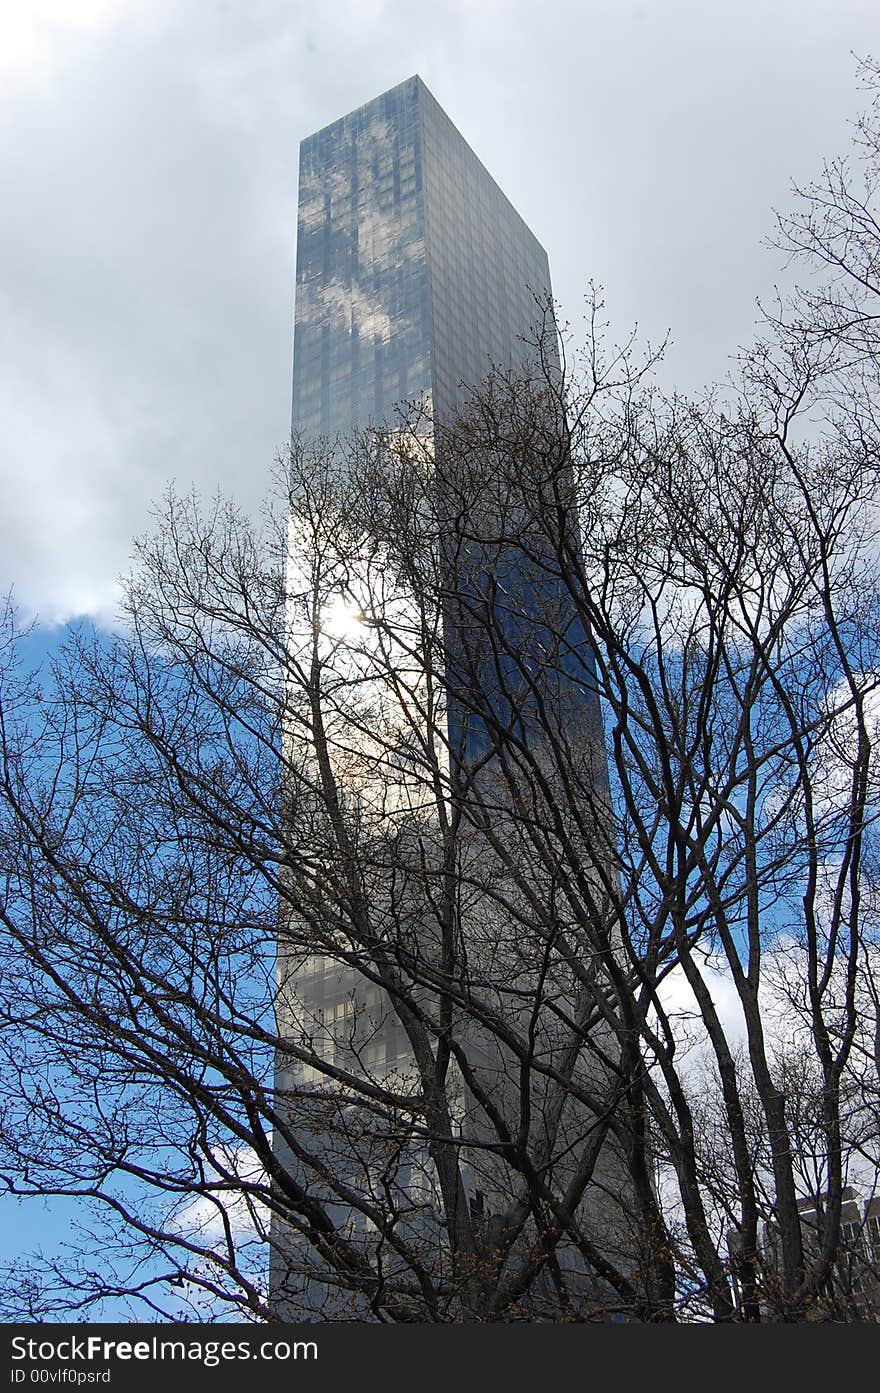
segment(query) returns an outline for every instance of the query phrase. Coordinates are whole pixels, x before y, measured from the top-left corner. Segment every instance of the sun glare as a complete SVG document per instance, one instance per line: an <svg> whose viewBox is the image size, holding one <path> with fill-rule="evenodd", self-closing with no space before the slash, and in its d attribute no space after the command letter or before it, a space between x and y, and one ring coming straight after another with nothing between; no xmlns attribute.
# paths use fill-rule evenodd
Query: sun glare
<svg viewBox="0 0 880 1393"><path fill-rule="evenodd" d="M327 635L338 640L353 640L363 632L364 626L363 614L360 608L341 596L337 596L322 612L322 628Z"/></svg>

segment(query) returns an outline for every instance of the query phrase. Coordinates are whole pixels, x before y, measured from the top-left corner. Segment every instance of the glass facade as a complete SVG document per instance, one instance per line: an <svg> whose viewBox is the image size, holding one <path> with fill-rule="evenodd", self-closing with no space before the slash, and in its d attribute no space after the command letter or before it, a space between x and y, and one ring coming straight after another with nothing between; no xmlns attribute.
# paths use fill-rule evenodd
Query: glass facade
<svg viewBox="0 0 880 1393"><path fill-rule="evenodd" d="M421 121L421 84L413 79L303 141L300 154L300 169L293 400L294 431L332 437L373 422L385 421L397 401L422 398L431 388L430 330Z"/></svg>
<svg viewBox="0 0 880 1393"><path fill-rule="evenodd" d="M401 402L426 403L440 422L454 408L463 383L478 384L492 365L511 366L528 353L519 340L531 334L538 315L534 297L549 293L550 279L546 253L419 78L414 77L303 141L300 158L293 394L293 431L331 437L371 424L394 424L394 407Z"/></svg>
<svg viewBox="0 0 880 1393"><path fill-rule="evenodd" d="M492 363L502 368L512 367L531 356L526 342L533 337L539 313L535 300L550 294L550 275L547 254L428 90L416 79L421 96L426 202L426 234L435 419L442 421L454 410L461 393L461 384L474 386L484 378Z"/></svg>
<svg viewBox="0 0 880 1393"><path fill-rule="evenodd" d="M530 359L542 301L550 294L547 254L419 78L415 76L305 140L301 145L293 386L293 434L332 439L371 425L394 425L397 405L422 404L439 424L452 417L468 386L478 384L492 367L511 368ZM280 1025L304 1029L325 1061L351 1067L353 1060L377 1076L393 1070L402 1088L412 1062L405 1034L385 994L356 972L318 954L286 961L279 951ZM273 1285L281 1318L291 1319L318 1308L327 1313L335 1308L321 1282L313 1282L293 1302L285 1292L284 1239L278 1239L273 1259ZM398 1183L411 1201L421 1185L427 1195L433 1182L424 1147L401 1155ZM278 1071L278 1087L328 1083L300 1065L287 1075L283 1064ZM584 644L579 630L572 643L578 682L583 681ZM512 578L542 605L537 577L517 574ZM450 701L450 745L458 747L456 705Z"/></svg>
<svg viewBox="0 0 880 1393"><path fill-rule="evenodd" d="M539 313L536 299L550 294L548 255L417 75L302 141L300 160L293 387L293 433L332 439L370 425L394 425L396 407L421 403L441 423L455 412L465 386L479 384L493 365L508 369L527 358ZM363 985L354 973L316 955L301 963L295 975L300 1011L327 1037L327 1051L337 1049L328 1022L355 999L369 1019ZM406 1064L406 1040L392 1012L386 1010L381 1028L372 1030L371 1047L393 1068ZM455 701L449 709L451 746L477 749L473 730L463 738ZM535 578L518 579L534 588Z"/></svg>

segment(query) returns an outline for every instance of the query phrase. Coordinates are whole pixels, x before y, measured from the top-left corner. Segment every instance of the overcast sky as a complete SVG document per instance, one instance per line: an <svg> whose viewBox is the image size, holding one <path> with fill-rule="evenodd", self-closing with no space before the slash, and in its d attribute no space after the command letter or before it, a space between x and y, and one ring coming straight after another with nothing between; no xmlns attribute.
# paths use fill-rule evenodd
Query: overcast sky
<svg viewBox="0 0 880 1393"><path fill-rule="evenodd" d="M0 592L12 583L21 608L52 624L82 613L107 618L131 542L167 481L227 491L252 506L289 428L297 155L300 138L418 71L549 252L555 293L575 321L590 277L605 284L610 317L622 335L634 319L649 339L673 332L664 381L692 391L726 374L729 355L754 332L756 295L770 291L781 263L760 244L772 227L772 206L786 206L791 178L804 182L849 141L848 123L861 106L853 55L880 54L880 11L875 0L643 0L540 0L0 0L0 290L2 501L0 508Z"/></svg>

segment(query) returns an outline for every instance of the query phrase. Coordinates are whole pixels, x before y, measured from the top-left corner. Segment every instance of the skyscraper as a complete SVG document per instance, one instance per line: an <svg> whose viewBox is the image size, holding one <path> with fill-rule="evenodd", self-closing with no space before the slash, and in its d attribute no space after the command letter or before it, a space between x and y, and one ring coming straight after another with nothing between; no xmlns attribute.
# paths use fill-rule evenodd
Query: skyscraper
<svg viewBox="0 0 880 1393"><path fill-rule="evenodd" d="M550 277L546 253L420 79L415 76L303 141L300 156L293 402L293 430L330 436L370 424L389 424L396 403L430 397L435 421L444 421L460 399L460 384L477 385L492 363L505 368L530 356L520 339L532 337L538 312L536 299L549 293Z"/></svg>
<svg viewBox="0 0 880 1393"><path fill-rule="evenodd" d="M493 368L515 369L535 361L536 325L551 287L547 254L419 78L413 77L301 143L293 394L293 435L307 439L344 437L369 425L393 428L398 403L417 403L437 428L452 420L471 389ZM325 952L288 957L281 949L281 1031L300 1029L320 1040L324 1061L351 1064L405 1081L413 1059L406 1032L371 971L365 974ZM421 1251L437 1245L429 1232L430 1190L437 1181L426 1150L400 1144L393 1166L401 1217L394 1234ZM285 1260L297 1247L277 1230L273 1256L273 1284L278 1312L286 1319L319 1310L326 1315L364 1314L317 1279L300 1280L301 1264ZM465 1163L464 1201L476 1215L491 1206L492 1142L468 1116L467 1090L462 1087L461 1137L486 1159L482 1179ZM502 1074L519 1079L519 1069L478 1031L469 1036L468 1051L502 1099ZM587 743L594 741L599 706L574 680L571 697ZM362 1184L379 1184L355 1153L346 1162L339 1107L331 1165L360 1171ZM309 1069L280 1063L279 1088L290 1093L309 1083ZM582 681L591 661L581 632L565 643ZM341 1228L352 1234L357 1226L328 1190L325 1198ZM573 1156L582 1121L570 1119L559 1151ZM484 906L469 916L487 940L495 932ZM469 947L472 962L502 960L474 938ZM513 579L536 595L542 582L520 570ZM456 663L456 646L447 633L447 670ZM459 718L456 701L449 699L450 728ZM306 1124L313 1139L321 1129L314 1116ZM300 1093L302 1115L308 1112L308 1097Z"/></svg>

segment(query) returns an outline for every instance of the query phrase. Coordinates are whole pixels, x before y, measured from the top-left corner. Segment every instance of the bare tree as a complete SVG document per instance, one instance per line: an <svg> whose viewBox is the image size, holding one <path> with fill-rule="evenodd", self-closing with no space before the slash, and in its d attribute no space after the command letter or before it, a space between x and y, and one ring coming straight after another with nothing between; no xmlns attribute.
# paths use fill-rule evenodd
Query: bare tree
<svg viewBox="0 0 880 1393"><path fill-rule="evenodd" d="M168 496L154 535L140 544L120 635L75 635L48 675L17 671L11 619L3 652L0 1002L3 1058L0 1172L12 1194L83 1199L95 1217L68 1251L35 1261L4 1297L7 1316L81 1311L114 1296L167 1319L227 1313L386 1320L790 1320L863 1317L865 1306L837 1299L853 1167L877 1168L876 762L880 629L876 515L880 455L871 389L872 199L839 166L781 227L792 251L834 264L831 283L789 300L723 400L660 399L630 347L605 353L596 298L585 352L560 370L539 336L532 376L494 374L455 423L403 416L398 429L294 450L276 507L257 528L227 506ZM859 128L875 170L877 121L871 113Z"/></svg>
<svg viewBox="0 0 880 1393"><path fill-rule="evenodd" d="M760 1288L762 1189L769 1185L780 1256L772 1314L802 1320L827 1282L839 1241L835 1225L844 1192L841 1100L862 1028L858 983L871 969L876 922L861 894L872 841L876 788L870 758L877 673L877 586L872 511L878 486L873 442L841 449L839 433L797 450L761 401L745 399L734 412L634 398L630 388L618 409L604 416L597 398L608 375L594 351L583 394L559 396L557 456L534 431L541 413L523 409L523 383L496 385L496 398L484 392L467 437L470 463L475 428L501 495L518 500L502 548L516 548L527 497L537 501L526 537L543 527L544 545L529 544L529 564L544 566L576 608L596 662L595 683L607 714L612 819L594 816L586 842L597 866L617 865L602 885L612 912L590 903L581 920L584 947L602 967L610 1028L616 1031L629 1083L651 1115L674 1178L674 1204L687 1240L681 1258L687 1304L720 1320L767 1314L768 1294ZM769 976L786 953L799 964L812 1058L820 1079L829 1219L819 1251L806 1252L801 1231L798 1148L776 1062L782 1042L764 1000ZM680 1034L661 984L674 975L686 984L723 1107L733 1182L726 1197L737 1231L737 1296L731 1286L720 1216L710 1203ZM750 1095L745 1098L734 1043L716 1005L713 979L721 976L736 995ZM767 1171L760 1176L745 1113L756 1098L767 1142ZM560 752L560 781L547 795L542 824L576 784L562 770L577 755ZM565 521L569 469L578 493L579 538ZM615 829L598 856L602 827ZM667 1231L659 1251L675 1247ZM549 377L537 396L555 391Z"/></svg>

